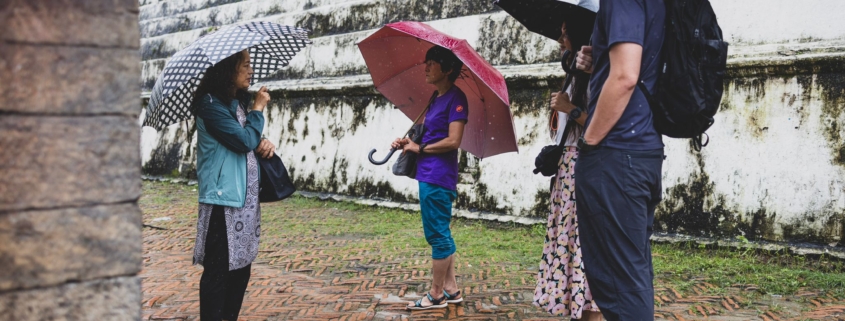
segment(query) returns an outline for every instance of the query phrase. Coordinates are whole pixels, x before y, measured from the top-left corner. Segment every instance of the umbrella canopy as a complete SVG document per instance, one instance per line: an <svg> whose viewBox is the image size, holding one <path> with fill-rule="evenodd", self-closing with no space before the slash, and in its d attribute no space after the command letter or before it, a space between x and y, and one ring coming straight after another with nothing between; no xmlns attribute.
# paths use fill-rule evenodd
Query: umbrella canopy
<svg viewBox="0 0 845 321"><path fill-rule="evenodd" d="M573 22L590 26L594 24L596 13L599 8L599 0L495 0L494 3L503 9L522 24L529 30L549 38L556 40L561 36L561 26L564 20L569 21L568 24Z"/></svg>
<svg viewBox="0 0 845 321"><path fill-rule="evenodd" d="M267 22L251 22L224 28L202 37L178 52L168 61L157 79L152 91L143 125L153 127L158 130L193 116L192 102L194 94L207 69L224 59L248 48L254 72L251 83L270 75L287 65L297 52L312 42L307 37L308 30Z"/></svg>
<svg viewBox="0 0 845 321"><path fill-rule="evenodd" d="M466 94L469 106L469 119L466 125L460 148L480 158L484 158L503 153L518 151L517 144L506 84L502 75L476 52L465 40L452 37L420 22L400 22L387 25L357 44L363 56L377 90L400 109L409 118L414 119L424 110L431 95L435 88L425 82L425 67L424 58L427 51L435 45L451 50L465 65L461 76L454 83Z"/></svg>

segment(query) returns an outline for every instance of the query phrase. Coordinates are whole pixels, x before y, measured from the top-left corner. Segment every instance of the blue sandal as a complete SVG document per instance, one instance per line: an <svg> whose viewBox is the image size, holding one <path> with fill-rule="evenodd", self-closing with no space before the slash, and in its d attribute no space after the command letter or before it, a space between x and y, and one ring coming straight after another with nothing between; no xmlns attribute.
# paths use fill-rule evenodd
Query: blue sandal
<svg viewBox="0 0 845 321"><path fill-rule="evenodd" d="M446 298L446 303L459 303L463 301L460 290L456 291L456 292L451 294L447 292L445 290L443 291L444 295L445 300ZM461 296L460 298L454 298L458 296Z"/></svg>
<svg viewBox="0 0 845 321"><path fill-rule="evenodd" d="M426 296L432 305L428 306L422 306L422 298L414 302L414 306L407 307L407 309L412 310L422 310L438 308L445 308L449 305L443 301L446 299L446 295L438 299L434 299L430 294L431 293L426 293Z"/></svg>

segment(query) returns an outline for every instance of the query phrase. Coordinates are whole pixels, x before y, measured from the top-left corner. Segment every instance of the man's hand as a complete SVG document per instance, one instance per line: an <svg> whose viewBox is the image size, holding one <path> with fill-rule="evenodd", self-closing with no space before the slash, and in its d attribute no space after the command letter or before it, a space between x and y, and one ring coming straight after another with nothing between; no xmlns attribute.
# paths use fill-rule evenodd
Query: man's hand
<svg viewBox="0 0 845 321"><path fill-rule="evenodd" d="M577 53L576 58L576 68L585 72L589 74L593 74L592 53L592 46L582 46L581 50Z"/></svg>
<svg viewBox="0 0 845 321"><path fill-rule="evenodd" d="M270 141L266 139L262 139L255 151L260 157L267 159L271 158L275 153L275 147Z"/></svg>
<svg viewBox="0 0 845 321"><path fill-rule="evenodd" d="M597 145L606 137L621 117L625 110L635 89L639 76L642 53L642 46L635 43L619 43L612 46L609 53L610 65L609 75L599 95L590 125L584 133L584 140L591 145Z"/></svg>

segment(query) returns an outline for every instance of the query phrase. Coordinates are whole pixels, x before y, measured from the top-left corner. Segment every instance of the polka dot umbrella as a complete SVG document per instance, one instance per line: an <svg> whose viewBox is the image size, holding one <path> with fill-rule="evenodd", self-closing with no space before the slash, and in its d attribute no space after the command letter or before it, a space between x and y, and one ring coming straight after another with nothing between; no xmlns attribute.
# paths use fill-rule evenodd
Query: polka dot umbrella
<svg viewBox="0 0 845 321"><path fill-rule="evenodd" d="M193 96L206 70L226 58L245 49L249 50L254 71L251 81L254 82L275 73L282 68L288 65L290 60L302 49L312 43L308 38L308 31L304 29L281 25L269 22L258 21L240 24L224 28L204 36L172 56L157 79L152 91L143 124L159 130L183 120L190 118L194 113L192 106Z"/></svg>

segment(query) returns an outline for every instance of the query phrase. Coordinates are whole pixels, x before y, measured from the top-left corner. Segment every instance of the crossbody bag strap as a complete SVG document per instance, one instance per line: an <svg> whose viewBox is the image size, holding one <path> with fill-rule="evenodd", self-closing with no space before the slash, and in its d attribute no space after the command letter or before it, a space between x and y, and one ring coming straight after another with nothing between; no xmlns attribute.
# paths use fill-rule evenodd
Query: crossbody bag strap
<svg viewBox="0 0 845 321"><path fill-rule="evenodd" d="M436 91L435 90L430 98L428 103L424 110L415 118L411 126L406 132L405 136L409 136L408 135L423 115L425 115L429 109L431 105L437 96L438 92Z"/></svg>

